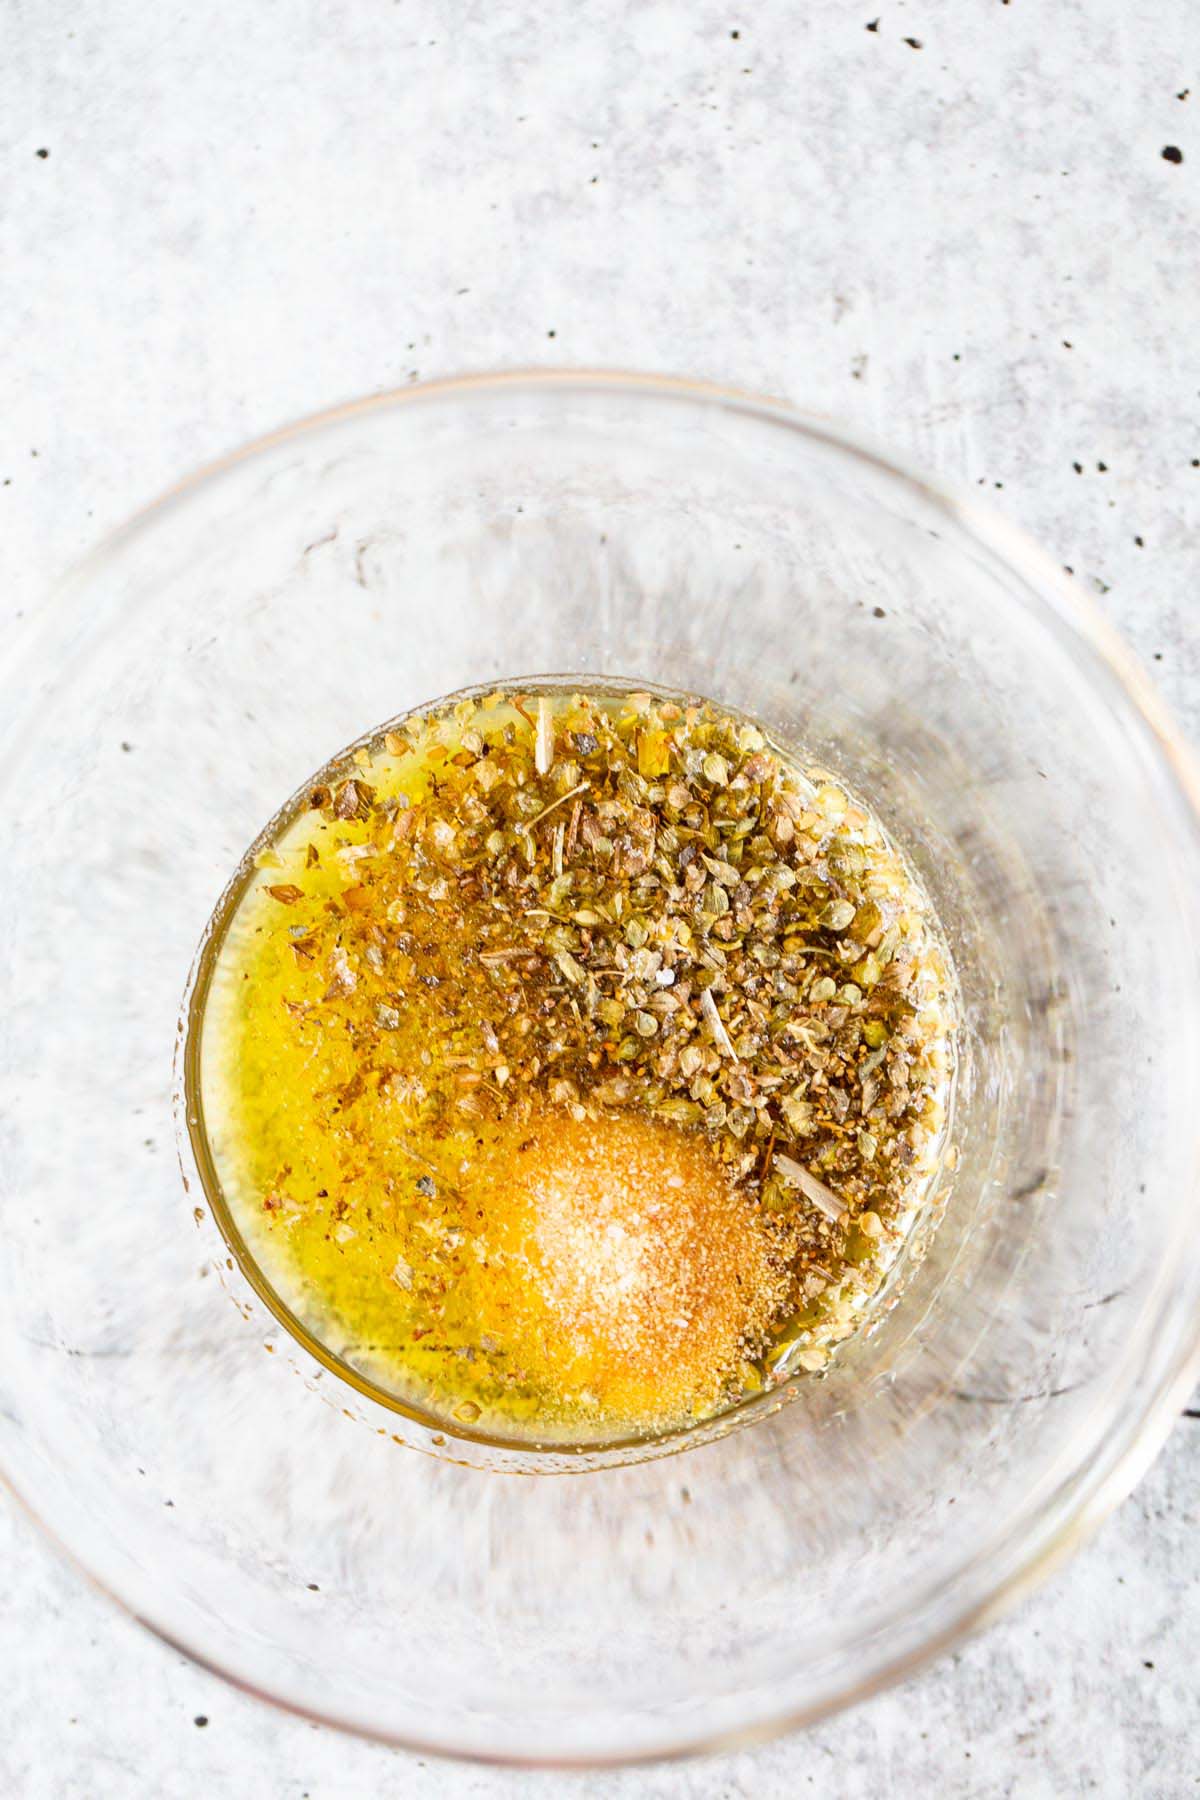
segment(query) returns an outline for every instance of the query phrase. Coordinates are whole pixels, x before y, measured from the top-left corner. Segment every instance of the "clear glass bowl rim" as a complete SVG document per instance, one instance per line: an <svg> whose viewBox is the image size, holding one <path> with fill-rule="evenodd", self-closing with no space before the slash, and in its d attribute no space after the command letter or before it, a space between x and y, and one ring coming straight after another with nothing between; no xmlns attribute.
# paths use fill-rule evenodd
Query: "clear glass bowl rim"
<svg viewBox="0 0 1200 1800"><path fill-rule="evenodd" d="M1152 775L1163 803L1185 821L1193 852L1200 856L1200 767L1161 698L1123 640L1087 595L1029 535L967 491L931 477L851 427L786 402L699 379L608 368L529 368L468 373L420 382L335 405L268 432L188 474L109 533L59 580L24 624L11 650L6 686L20 694L22 668L37 664L43 639L54 633L60 609L119 560L126 547L239 467L271 451L371 415L494 392L587 393L655 402L697 404L790 431L869 466L956 524L1014 574L1059 627L1087 644L1103 663L1113 692L1153 741ZM1131 1490L1156 1456L1200 1375L1200 1318L1198 1312L1158 1374L1157 1384L1140 1413L1116 1421L1071 1478L1069 1500L1039 1533L1020 1520L1020 1529L989 1547L989 1560L1002 1566L991 1584L968 1592L943 1628L882 1660L854 1682L812 1704L796 1698L767 1721L705 1737L697 1734L652 1754L614 1751L577 1759L518 1757L515 1766L595 1768L739 1750L810 1725L904 1681L1016 1604L1086 1540ZM513 1766L513 1757L453 1749L443 1741L372 1731L333 1712L307 1709L279 1692L250 1683L126 1600L50 1527L10 1472L0 1466L0 1481L57 1552L124 1613L193 1662L285 1712L420 1754L456 1757L497 1766ZM970 1591L967 1562L955 1585ZM1200 1168L1200 1123L1196 1124L1195 1163Z"/></svg>

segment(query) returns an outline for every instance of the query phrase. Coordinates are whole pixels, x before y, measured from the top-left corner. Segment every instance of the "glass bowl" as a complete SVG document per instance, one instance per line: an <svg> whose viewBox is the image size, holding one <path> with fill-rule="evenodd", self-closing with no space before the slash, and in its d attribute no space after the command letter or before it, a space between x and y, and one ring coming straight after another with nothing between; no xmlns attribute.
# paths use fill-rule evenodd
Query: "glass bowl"
<svg viewBox="0 0 1200 1800"><path fill-rule="evenodd" d="M17 1497L89 1574L154 1631L244 1687L321 1720L421 1749L524 1763L600 1764L730 1745L821 1716L902 1676L1009 1602L1124 1495L1160 1442L1197 1369L1200 851L1195 774L1155 695L1089 603L1013 528L822 421L714 388L627 375L504 375L431 385L344 408L265 440L179 488L108 541L41 613L0 675L0 785L10 838L0 874L0 1182L6 1228L0 1271L0 1466ZM460 687L537 676L641 682L710 694L845 775L907 849L937 904L957 963L965 1018L953 1189L877 1316L820 1377L802 1376L696 1434L575 1456L467 1440L377 1404L284 1330L229 1254L199 1185L173 1067L197 945L238 859L281 802L334 752L380 722Z"/></svg>

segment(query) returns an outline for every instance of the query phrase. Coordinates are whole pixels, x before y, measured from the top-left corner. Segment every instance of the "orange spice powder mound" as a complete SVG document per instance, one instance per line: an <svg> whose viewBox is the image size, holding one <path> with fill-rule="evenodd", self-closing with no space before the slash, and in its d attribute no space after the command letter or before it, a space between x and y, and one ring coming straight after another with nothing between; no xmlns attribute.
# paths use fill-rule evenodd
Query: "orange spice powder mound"
<svg viewBox="0 0 1200 1800"><path fill-rule="evenodd" d="M736 1189L704 1137L636 1113L575 1121L567 1113L543 1112L528 1121L490 1169L487 1236L495 1254L497 1325L530 1376L562 1399L636 1424L686 1416L712 1408L743 1359L761 1349L771 1322L787 1299L787 1268L755 1203Z"/></svg>

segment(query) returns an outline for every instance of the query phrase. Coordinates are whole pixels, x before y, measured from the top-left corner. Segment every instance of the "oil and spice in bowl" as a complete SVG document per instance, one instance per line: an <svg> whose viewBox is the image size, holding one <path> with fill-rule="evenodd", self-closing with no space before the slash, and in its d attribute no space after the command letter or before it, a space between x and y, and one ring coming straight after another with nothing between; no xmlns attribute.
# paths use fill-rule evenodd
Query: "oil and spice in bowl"
<svg viewBox="0 0 1200 1800"><path fill-rule="evenodd" d="M196 1107L219 1214L280 1312L388 1403L463 1430L545 1445L581 1445L695 1425L801 1370L814 1374L866 1319L927 1200L948 1140L957 1011L953 972L926 894L879 821L837 780L784 751L753 723L700 698L595 684L582 691L535 684L464 696L394 722L333 760L261 835L230 890L205 950L191 1016L199 1044Z"/></svg>

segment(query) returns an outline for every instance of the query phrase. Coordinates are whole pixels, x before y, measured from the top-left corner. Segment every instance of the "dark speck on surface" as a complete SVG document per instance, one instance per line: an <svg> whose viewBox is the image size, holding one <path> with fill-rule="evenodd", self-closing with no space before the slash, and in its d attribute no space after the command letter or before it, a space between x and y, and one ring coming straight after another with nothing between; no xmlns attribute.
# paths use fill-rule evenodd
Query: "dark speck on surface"
<svg viewBox="0 0 1200 1800"><path fill-rule="evenodd" d="M1083 474L1083 465L1077 461L1072 464L1074 471L1078 474Z"/></svg>
<svg viewBox="0 0 1200 1800"><path fill-rule="evenodd" d="M50 153L48 148L42 147L37 149L35 153L37 158L44 160L48 159Z"/></svg>
<svg viewBox="0 0 1200 1800"><path fill-rule="evenodd" d="M1153 1670L1155 1666L1154 1662L1150 1660L1143 1660L1143 1667L1148 1670Z"/></svg>
<svg viewBox="0 0 1200 1800"><path fill-rule="evenodd" d="M886 617L885 609L879 606L875 606L873 609L873 616L876 618L882 618Z"/></svg>
<svg viewBox="0 0 1200 1800"><path fill-rule="evenodd" d="M880 20L877 18L867 23L866 28L867 32L878 33Z"/></svg>
<svg viewBox="0 0 1200 1800"><path fill-rule="evenodd" d="M923 41L912 37L907 37L903 39L904 43L915 50L919 50L923 48Z"/></svg>
<svg viewBox="0 0 1200 1800"><path fill-rule="evenodd" d="M730 38L737 41L740 37L740 31L736 29L730 31Z"/></svg>
<svg viewBox="0 0 1200 1800"><path fill-rule="evenodd" d="M207 1727L209 1722L207 1715L196 1715L194 1719L194 1723L196 1727L201 1728Z"/></svg>
<svg viewBox="0 0 1200 1800"><path fill-rule="evenodd" d="M1178 92L1176 97L1181 101L1186 101L1190 94L1190 89L1186 88Z"/></svg>
<svg viewBox="0 0 1200 1800"><path fill-rule="evenodd" d="M132 751L133 747L131 743L127 741L122 741L120 745L122 752L128 753Z"/></svg>
<svg viewBox="0 0 1200 1800"><path fill-rule="evenodd" d="M1163 147L1161 154L1163 159L1174 164L1181 164L1184 159L1182 150L1173 144Z"/></svg>
<svg viewBox="0 0 1200 1800"><path fill-rule="evenodd" d="M1143 537L1139 535L1135 535L1134 542L1137 547L1144 547L1144 541Z"/></svg>
<svg viewBox="0 0 1200 1800"><path fill-rule="evenodd" d="M311 1582L307 1584L308 1591L319 1592L319 1585Z"/></svg>
<svg viewBox="0 0 1200 1800"><path fill-rule="evenodd" d="M1102 461L1097 461L1097 470L1100 472L1107 472L1108 465Z"/></svg>

